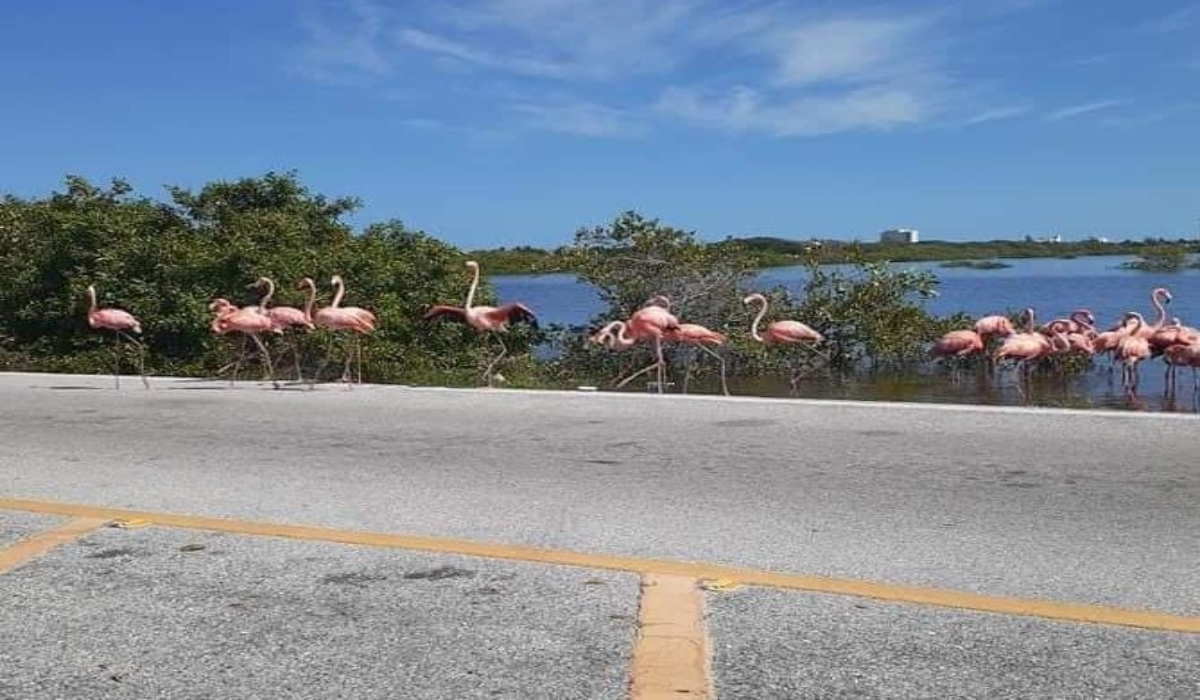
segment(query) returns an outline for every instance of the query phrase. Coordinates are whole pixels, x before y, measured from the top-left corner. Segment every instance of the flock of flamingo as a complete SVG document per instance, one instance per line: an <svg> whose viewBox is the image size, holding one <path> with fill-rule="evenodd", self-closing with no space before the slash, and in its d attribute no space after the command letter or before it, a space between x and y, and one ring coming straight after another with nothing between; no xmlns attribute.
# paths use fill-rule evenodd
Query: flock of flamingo
<svg viewBox="0 0 1200 700"><path fill-rule="evenodd" d="M978 320L971 329L951 331L940 338L931 349L932 354L939 357L965 357L988 353L989 346L995 346L988 357L997 363L1007 360L1014 361L1026 378L1033 363L1054 355L1069 354L1094 357L1108 356L1122 367L1123 384L1127 392L1135 392L1139 381L1139 363L1153 357L1162 357L1166 365L1166 379L1169 390L1175 386L1177 368L1182 366L1200 370L1200 330L1184 325L1177 317L1167 321L1165 305L1171 302L1173 296L1166 287L1152 289L1150 302L1157 312L1157 319L1151 325L1139 312L1127 311L1117 324L1103 331L1096 330L1094 315L1087 309L1076 310L1066 318L1055 319L1041 326L1035 325L1033 308L1025 309L1025 328L1019 333L1007 317L998 315L987 316Z"/></svg>
<svg viewBox="0 0 1200 700"><path fill-rule="evenodd" d="M1092 312L1084 308L1040 326L1035 324L1033 308L1025 309L1025 328L1019 332L1005 315L989 315L978 320L972 328L950 331L935 342L929 353L938 358L965 358L981 354L997 364L1012 360L1026 378L1035 362L1054 355L1073 354L1098 357L1109 353L1122 368L1125 389L1135 391L1139 380L1138 367L1143 360L1161 356L1166 363L1169 386L1174 386L1176 368L1182 366L1200 369L1200 330L1183 325L1177 317L1167 322L1165 305L1173 299L1169 290L1160 286L1151 292L1151 302L1158 314L1154 323L1148 323L1139 312L1126 312L1119 323L1104 331L1097 330ZM302 278L297 287L308 292L304 308L271 305L275 290L274 281L264 277L251 284L263 293L257 305L238 307L222 296L213 300L208 309L215 314L209 328L215 335L240 334L254 343L261 357L266 377L274 383L274 367L262 334L321 328L353 335L355 348L346 354L341 380L362 382L360 337L375 331L376 316L364 308L341 305L346 289L341 275L334 275L330 282L334 292L330 305L316 309L317 285L311 278ZM658 391L665 386L664 342L689 345L714 357L720 365L721 390L728 396L724 358L715 349L727 344L727 336L698 324L683 322L671 311L671 301L661 294L650 299L627 319L610 321L588 339L617 352L645 343L653 347L654 362L618 381L618 388L649 372L656 372ZM518 321L537 328L537 318L529 307L517 301L499 306L478 306L473 303L480 283L480 265L475 261L465 262L473 277L463 306L433 305L423 316L423 321L445 319L463 323L497 341L500 351L489 360L483 376L490 388L498 377L495 368L508 351L499 334ZM769 308L768 298L755 292L742 299L745 305L759 305L749 331L752 339L766 346L796 346L814 350L824 340L820 333L798 320L778 320L759 330ZM131 314L118 308L99 308L94 285L87 288L90 302L87 318L90 328L114 332L117 355L116 381L119 388L121 340L132 342L140 350L138 367L144 384L148 387L143 368L144 346L130 334L141 334L141 323ZM302 381L298 349L292 345L297 379ZM801 374L793 370L790 380L794 391ZM357 360L357 375L351 375L351 365ZM243 355L232 365L240 366Z"/></svg>

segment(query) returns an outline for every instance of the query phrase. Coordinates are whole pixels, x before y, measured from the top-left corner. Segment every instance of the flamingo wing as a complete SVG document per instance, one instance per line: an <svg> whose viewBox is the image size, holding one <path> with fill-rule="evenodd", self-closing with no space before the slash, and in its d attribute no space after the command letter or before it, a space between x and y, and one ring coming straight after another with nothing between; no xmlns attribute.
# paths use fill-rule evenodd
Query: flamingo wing
<svg viewBox="0 0 1200 700"><path fill-rule="evenodd" d="M445 305L433 305L422 317L422 321L430 321L442 318L459 322L466 323L466 312L464 308Z"/></svg>
<svg viewBox="0 0 1200 700"><path fill-rule="evenodd" d="M530 308L523 304L518 302L514 302L497 307L495 313L510 323L521 322L526 323L535 330L539 328L536 316Z"/></svg>

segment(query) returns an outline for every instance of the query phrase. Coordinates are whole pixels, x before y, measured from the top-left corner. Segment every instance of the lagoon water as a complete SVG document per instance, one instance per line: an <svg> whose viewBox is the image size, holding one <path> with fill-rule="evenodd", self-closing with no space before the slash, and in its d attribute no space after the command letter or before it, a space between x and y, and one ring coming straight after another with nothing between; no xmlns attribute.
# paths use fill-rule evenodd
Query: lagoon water
<svg viewBox="0 0 1200 700"><path fill-rule="evenodd" d="M1041 321L1064 315L1077 308L1091 308L1101 329L1117 324L1123 311L1139 311L1151 321L1155 318L1148 295L1155 286L1169 287L1175 297L1167 312L1194 326L1200 326L1200 270L1191 269L1172 273L1153 273L1123 269L1119 265L1135 258L1108 256L1067 259L1004 259L1011 267L993 270L940 267L939 263L895 263L895 267L933 271L939 279L938 296L925 302L930 312L940 315L962 312L975 316L1019 310L1032 305ZM1155 360L1144 365L1139 395L1131 400L1121 390L1118 373L1115 383L1104 368L1074 380L1070 386L1034 386L1032 391L1020 391L1010 377L994 383L928 374L905 377L878 377L853 381L815 381L805 385L800 395L840 398L944 401L975 403L1060 405L1140 408L1195 411L1198 404L1193 394L1191 372L1181 371L1177 399L1163 399L1162 362ZM603 308L593 288L569 274L494 276L491 280L503 300L520 300L530 305L544 322L576 326L587 324ZM803 266L765 269L757 279L762 289L780 285L801 294L806 275ZM786 382L741 382L734 393L787 395Z"/></svg>

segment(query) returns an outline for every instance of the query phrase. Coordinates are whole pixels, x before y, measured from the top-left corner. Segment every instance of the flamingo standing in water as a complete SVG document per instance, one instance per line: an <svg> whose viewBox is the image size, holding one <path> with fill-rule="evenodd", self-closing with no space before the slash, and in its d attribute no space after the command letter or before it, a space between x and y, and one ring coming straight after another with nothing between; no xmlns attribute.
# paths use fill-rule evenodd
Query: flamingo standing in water
<svg viewBox="0 0 1200 700"><path fill-rule="evenodd" d="M536 316L530 308L519 302L508 303L497 307L472 305L480 282L481 272L479 263L469 259L464 266L473 273L473 278L463 307L444 305L433 305L423 316L424 321L444 318L465 323L478 332L488 334L496 339L500 346L500 353L490 360L483 375L489 388L494 386L494 368L507 355L507 348L499 334L507 331L509 323L524 322L530 325L535 331L538 327Z"/></svg>
<svg viewBox="0 0 1200 700"><path fill-rule="evenodd" d="M1013 334L1015 330L1010 319L1002 315L989 315L981 318L974 324L973 330L978 334L985 344L991 337L1004 337Z"/></svg>
<svg viewBox="0 0 1200 700"><path fill-rule="evenodd" d="M350 369L352 359L357 358L357 383L362 382L361 350L360 337L372 333L377 319L373 313L359 307L348 306L344 307L340 305L345 293L345 284L341 275L334 275L331 279L331 284L336 290L330 305L319 309L314 313L310 310L315 302L316 290L315 282L307 276L300 281L300 287L309 289L309 298L306 305L306 312L316 326L335 331L350 332L354 334L354 352L347 354L341 381L349 384L351 378ZM317 375L329 360L328 354L318 370Z"/></svg>
<svg viewBox="0 0 1200 700"><path fill-rule="evenodd" d="M123 337L138 347L138 370L145 389L149 389L149 384L144 371L144 344L128 334L141 334L142 330L140 321L127 311L115 308L99 308L95 286L90 284L86 289L90 304L87 314L89 328L114 331L115 349L114 377L116 389L120 389L120 376L121 342Z"/></svg>
<svg viewBox="0 0 1200 700"><path fill-rule="evenodd" d="M1142 332L1145 325L1144 318L1138 312L1128 312L1124 318L1125 322L1133 322L1128 334L1120 338L1114 350L1114 360L1123 364L1123 384L1127 391L1132 392L1136 391L1139 380L1138 363L1152 355L1149 340Z"/></svg>
<svg viewBox="0 0 1200 700"><path fill-rule="evenodd" d="M941 336L929 352L936 357L966 357L983 351L985 343L982 335L975 330L966 329L951 331Z"/></svg>
<svg viewBox="0 0 1200 700"><path fill-rule="evenodd" d="M277 332L283 332L290 328L300 329L306 331L315 330L315 325L308 311L289 306L269 306L276 289L274 281L266 277L260 277L253 286L261 290L265 290L259 302L258 308L265 313L272 321ZM294 366L298 382L303 382L299 356L299 342L293 338L291 342L293 354Z"/></svg>
<svg viewBox="0 0 1200 700"><path fill-rule="evenodd" d="M810 347L823 341L823 337L820 333L803 323L793 320L782 320L771 323L763 333L759 333L759 325L768 310L769 303L766 297L758 292L747 296L743 300L744 304L758 303L762 306L752 322L751 333L753 339L765 345L797 345L801 347ZM797 392L801 369L792 369L790 383L793 393Z"/></svg>
<svg viewBox="0 0 1200 700"><path fill-rule="evenodd" d="M216 298L210 304L208 309L216 314L209 328L214 334L223 335L234 332L243 334L251 339L258 348L261 354L265 375L275 388L280 388L273 375L273 364L268 350L260 337L264 332L280 332L267 314L263 312L259 306L236 307L225 298ZM235 365L234 378L243 358L240 354Z"/></svg>

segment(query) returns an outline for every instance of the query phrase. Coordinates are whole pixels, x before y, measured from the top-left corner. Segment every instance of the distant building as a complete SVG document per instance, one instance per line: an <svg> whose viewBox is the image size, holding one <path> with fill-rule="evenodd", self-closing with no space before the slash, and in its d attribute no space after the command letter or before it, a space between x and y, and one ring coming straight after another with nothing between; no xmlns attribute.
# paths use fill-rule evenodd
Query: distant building
<svg viewBox="0 0 1200 700"><path fill-rule="evenodd" d="M913 244L917 243L919 239L919 233L917 229L893 229L882 231L879 235L879 239L881 243L890 243Z"/></svg>

